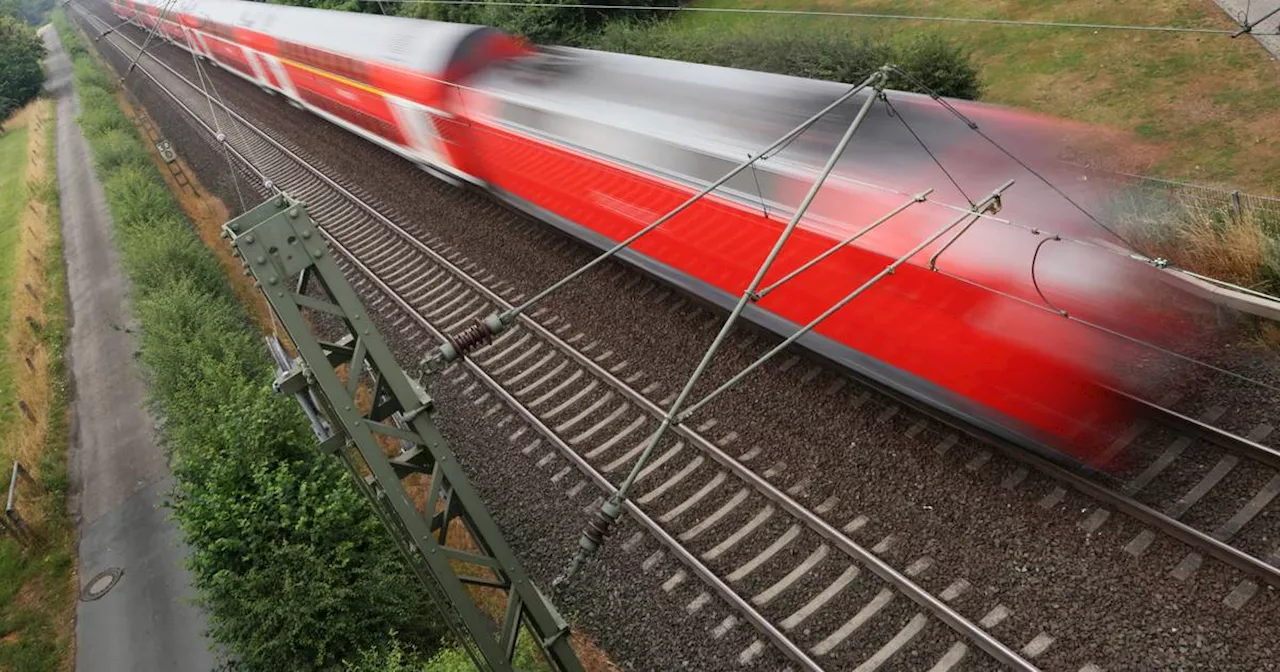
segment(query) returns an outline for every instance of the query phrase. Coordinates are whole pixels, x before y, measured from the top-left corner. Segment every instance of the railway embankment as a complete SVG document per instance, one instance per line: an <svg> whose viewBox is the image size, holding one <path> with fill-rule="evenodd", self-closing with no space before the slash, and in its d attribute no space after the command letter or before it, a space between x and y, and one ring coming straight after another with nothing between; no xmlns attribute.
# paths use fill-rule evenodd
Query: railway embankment
<svg viewBox="0 0 1280 672"><path fill-rule="evenodd" d="M192 669L213 664L202 633L206 623L200 611L186 602L192 595L176 530L160 507L172 479L145 405L146 387L133 355L136 349L130 279L114 242L121 210L111 207L122 196L115 182L99 178L123 165L122 147L104 153L103 137L115 127L103 98L88 81L82 50L73 45L69 56L55 32L44 35L51 54L49 65L57 99L59 184L67 279L69 327L67 357L72 385L70 412L70 511L78 531L77 552L82 594L75 615L78 670Z"/></svg>
<svg viewBox="0 0 1280 672"><path fill-rule="evenodd" d="M74 592L73 536L65 505L66 473L67 384L63 357L66 341L65 290L61 250L59 198L54 149L55 123L49 101L42 99L11 115L0 134L0 317L0 445L0 546L0 669L31 670L59 669L71 659Z"/></svg>
<svg viewBox="0 0 1280 672"><path fill-rule="evenodd" d="M81 604L79 637L84 658L98 669L208 669L214 660L206 644L249 669L321 669L337 666L396 632L399 639L429 652L441 638L424 596L401 588L413 582L378 523L336 461L316 459L310 434L295 406L270 392L270 365L257 326L193 224L165 184L133 121L122 111L113 82L85 49L82 37L61 17L55 20L70 57L80 104L78 122L88 146L67 162L85 172L67 180L82 186L101 181L101 194L67 199L85 204L84 219L67 228L72 295L72 359L77 381L77 416L74 478L80 483L81 563L86 575L101 569L124 569L118 585L100 600ZM129 663L106 655L161 656ZM69 131L75 131L76 112L67 111ZM97 641L104 655L89 655Z"/></svg>
<svg viewBox="0 0 1280 672"><path fill-rule="evenodd" d="M738 465L758 471L897 566L922 568L921 553L933 560L922 580L932 592L956 599L956 608L1051 669L1142 669L1165 666L1266 667L1275 602L1272 592L1175 542L1161 524L1148 530L1104 499L1091 498L978 442L957 439L948 428L798 356L788 358L699 426L738 455ZM537 335L517 334L476 358L491 372L510 378L510 395L523 396L528 407L494 400L503 390L457 372L432 386L446 433L468 437L460 452L495 510L536 573L553 577L567 554L594 493L546 443L554 438L513 418L523 407L554 415L567 443L593 427L595 439L578 444L607 470L629 446L634 416L612 404L665 397L713 332L718 318L635 271L611 266L547 305L536 320L582 350L567 350ZM475 275L480 286L510 295L535 290L583 261L588 252L472 193L449 191L402 161L221 71L204 69L228 105L253 121L229 137L284 187L293 182L336 238L357 251L349 261L374 267L372 274L350 267L350 277L371 278L358 288L406 362L436 341L416 321L450 323L471 309L471 289L457 289L418 261L415 250L430 246ZM652 616L673 602L686 621L671 620L667 629L680 629L688 668L709 669L703 648L722 652L740 637L722 669L737 669L772 652L749 638L678 562L626 528L567 598L566 615L595 625L617 623L610 650L637 653L625 663L640 669L678 669ZM842 556L772 519L768 527L752 528L756 506L744 506L719 529L741 544L719 567L726 575L761 565L767 571L742 584L745 596L785 594L768 605L777 623L797 623L810 613L808 595L838 595L844 601L794 631L811 641L850 631L845 615L879 613L826 666L846 670L857 654L872 655L894 626L917 621L901 599L887 604L870 585L842 583ZM185 52L157 44L139 66L156 79L134 78L133 88L173 139L194 157L204 148L209 182L228 172L218 144L187 117L214 115L205 92L178 79L178 71L195 81L201 69ZM653 474L652 511L678 521L672 528L697 540L696 553L721 541L697 529L740 489L687 444ZM1155 436L1140 455L1174 481L1158 488L1130 482L1151 505L1185 512L1237 462L1180 438ZM1244 521L1232 512L1259 490L1269 491L1267 472L1251 471L1229 498L1205 498L1191 523L1213 531L1221 520ZM393 237L340 209L353 200L326 198L317 166L414 235ZM145 32L127 26L98 44L122 71L145 38ZM896 669L919 669L923 654L949 655L947 631L907 630L918 634L916 658L895 657ZM577 366L586 351L635 387L636 396ZM770 343L746 334L730 342L748 358ZM308 160L278 165L267 135ZM1252 542L1270 545L1275 536L1245 530ZM427 292L431 308L400 307ZM105 30L111 17L104 11L93 25ZM571 363L557 365L552 347ZM1272 525L1264 515L1251 525Z"/></svg>

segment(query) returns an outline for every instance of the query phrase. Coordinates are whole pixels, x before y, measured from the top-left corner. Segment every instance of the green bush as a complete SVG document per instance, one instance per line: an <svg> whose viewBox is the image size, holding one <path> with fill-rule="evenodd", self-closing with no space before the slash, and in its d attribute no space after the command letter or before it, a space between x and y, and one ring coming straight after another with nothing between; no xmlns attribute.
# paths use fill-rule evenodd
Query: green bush
<svg viewBox="0 0 1280 672"><path fill-rule="evenodd" d="M5 14L24 21L31 26L39 26L44 23L53 4L52 0L0 0L0 14Z"/></svg>
<svg viewBox="0 0 1280 672"><path fill-rule="evenodd" d="M35 98L41 90L44 80L44 74L41 63L45 53L43 43L31 27L18 18L0 12L0 122L4 121L12 112Z"/></svg>
<svg viewBox="0 0 1280 672"><path fill-rule="evenodd" d="M154 168L150 166L132 166L124 168L109 176L104 183L104 191L111 205L116 227L129 228L142 226L158 220L179 217L180 213L167 189L159 179ZM96 138L90 140L96 152Z"/></svg>
<svg viewBox="0 0 1280 672"><path fill-rule="evenodd" d="M359 656L353 660L344 661L344 672L446 672L447 668L436 665L437 658L455 653L456 649L443 649L427 661L415 650L400 643L395 632L391 632L388 638L389 642L386 646L362 650ZM469 663L464 652L460 652L461 657ZM466 668L468 672L474 668Z"/></svg>
<svg viewBox="0 0 1280 672"><path fill-rule="evenodd" d="M979 74L967 52L940 37L926 36L898 45L885 38L851 35L847 30L821 29L797 33L772 30L768 24L761 24L761 28L728 32L712 30L675 30L666 24L648 24L632 22L614 22L607 26L589 45L594 49L848 83L863 81L874 69L887 64L896 64L928 88L948 97L975 99L981 94ZM889 83L893 89L922 92L927 91L910 79L896 75Z"/></svg>
<svg viewBox="0 0 1280 672"><path fill-rule="evenodd" d="M623 21L646 22L659 16L662 12L632 9L636 7L661 6L677 6L677 0L613 0L609 2L588 4L606 4L616 7L607 9L571 6L583 4L577 0L550 0L564 7L498 5L481 1L460 5L440 5L405 3L405 14L418 18L493 26L511 34L520 36L539 44L580 46L591 41L594 35L611 22Z"/></svg>
<svg viewBox="0 0 1280 672"><path fill-rule="evenodd" d="M975 100L980 97L982 90L979 71L973 63L969 53L948 40L936 35L927 35L906 44L893 57L893 62L911 75L913 79L906 79L896 75L889 84L894 88L920 92L928 92L915 84L916 79L929 89L949 97Z"/></svg>
<svg viewBox="0 0 1280 672"><path fill-rule="evenodd" d="M81 94L83 98L87 88L95 88L100 90L94 94L102 94L111 95L112 82L108 75L91 60L80 58L74 56L88 55L77 42L75 50L70 50L73 54L73 75Z"/></svg>
<svg viewBox="0 0 1280 672"><path fill-rule="evenodd" d="M315 453L314 437L292 401L271 392L271 368L257 331L236 299L217 261L189 225L148 158L134 129L105 88L91 58L82 52L74 65L85 111L81 119L115 224L116 242L132 286L136 315L142 327L138 345L152 404L165 420L162 436L177 481L168 501L191 552L188 561L200 602L210 617L210 638L247 670L332 670L393 631L416 651L434 652L442 633L429 604L381 525L340 464ZM77 39L61 15L55 21L66 45Z"/></svg>
<svg viewBox="0 0 1280 672"><path fill-rule="evenodd" d="M114 100L109 95L104 99L91 95L82 101L82 112L78 121L88 135L99 136L111 131L121 131L134 132L134 127L127 117L121 113Z"/></svg>
<svg viewBox="0 0 1280 672"><path fill-rule="evenodd" d="M223 269L199 240L193 238L185 231L168 227L169 222L163 222L167 226L159 226L151 231L145 231L135 234L138 240L128 242L133 251L125 260L126 269L136 291L144 294L163 289L179 280L187 280L200 287L215 287L211 294L222 294L226 292ZM185 269L181 277L173 273L174 268ZM173 224L181 224L170 219Z"/></svg>
<svg viewBox="0 0 1280 672"><path fill-rule="evenodd" d="M466 651L460 648L454 647L441 650L428 661L426 669L430 672L474 672L476 668Z"/></svg>
<svg viewBox="0 0 1280 672"><path fill-rule="evenodd" d="M100 173L110 175L116 171L127 167L144 167L150 160L147 153L139 143L135 134L127 130L116 129L104 133L100 138L94 152L94 160L95 166Z"/></svg>

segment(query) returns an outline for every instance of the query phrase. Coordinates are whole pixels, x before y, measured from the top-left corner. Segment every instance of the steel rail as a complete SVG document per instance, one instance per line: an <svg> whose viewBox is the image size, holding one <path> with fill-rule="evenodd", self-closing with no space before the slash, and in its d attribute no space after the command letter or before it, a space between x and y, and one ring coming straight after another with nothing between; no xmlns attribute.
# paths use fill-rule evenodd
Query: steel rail
<svg viewBox="0 0 1280 672"><path fill-rule="evenodd" d="M669 548L679 560L766 636L789 658L806 670L820 672L824 669L740 595L635 504L628 499L624 507L625 511L663 544ZM608 497L616 492L617 488L582 456L576 452L535 414L518 400L471 358L462 358L460 363L549 442L564 457L586 476ZM442 342L446 341L447 335L428 321L343 245L322 229L322 234L331 242L332 248L340 252L380 290L415 322Z"/></svg>
<svg viewBox="0 0 1280 672"><path fill-rule="evenodd" d="M943 622L997 660L1014 669L1032 672L1038 668L902 573L853 540L691 428L679 424L671 429L802 523ZM454 276L501 307L513 305L417 239L250 122L217 101L224 111L308 172L378 220ZM655 419L666 415L658 405L525 314L519 314L519 322L632 401ZM808 666L813 661L717 577L708 583L796 662ZM468 358L466 365L566 455L576 455L564 442ZM627 502L624 508L674 550L686 565L702 578L715 575L631 502ZM327 239L388 296L441 340L445 335L429 324L327 232L322 230ZM216 132L143 66L142 72L211 134ZM151 61L157 63L193 89L200 89L153 54L147 54ZM238 149L229 147L237 159L260 177L267 178ZM598 486L603 478L587 463L587 473ZM582 471L585 460L579 456L570 458ZM82 12L90 20L102 21L98 17ZM136 48L134 41L116 32ZM127 58L128 54L108 39Z"/></svg>
<svg viewBox="0 0 1280 672"><path fill-rule="evenodd" d="M715 574L692 553L658 525L649 515L628 501L625 510L673 552L676 557L770 639L783 653L806 670L821 672L822 668L746 600ZM592 466L486 372L472 359L466 358L463 364L509 406L528 422L608 496L617 491L606 477ZM447 335L428 321L333 235L321 227L320 232L335 250L339 252L372 283L416 322L441 342L446 342ZM301 168L336 188L363 207L368 206L325 176L307 161L280 147ZM443 261L460 280L505 304L504 300L449 262ZM573 354L575 361L595 363L559 339L553 337L558 348ZM242 163L260 176L265 177L238 148L228 147L229 151ZM140 70L176 102L178 97L149 73L144 66ZM522 323L534 326L546 336L552 336L530 318L522 316ZM256 133L262 134L261 130L241 118L240 122ZM201 126L212 135L216 132L202 120L196 117ZM190 115L196 116L187 106L181 105Z"/></svg>
<svg viewBox="0 0 1280 672"><path fill-rule="evenodd" d="M978 429L887 386L858 377L862 383L899 403L996 449L1006 456L1030 467L1102 504L1109 505L1131 517L1213 558L1280 589L1280 569L1145 505L1130 497L1017 445ZM851 557L871 559L865 564L879 576L897 587L914 584L789 496L740 463L690 427L680 424L672 429L723 467L751 485L760 493ZM520 315L521 323L618 391L654 418L662 417L664 410L526 315ZM316 177L351 199L354 204L388 226L405 240L498 305L512 305L436 253L322 173L315 171ZM301 163L307 163L218 101L219 106L239 122L248 126L281 152ZM1007 648L975 626L978 635L971 639L990 655L993 648ZM937 600L923 591L902 590L909 598L927 608L930 600ZM191 116L199 121L197 115L151 75L146 74ZM150 58L193 88L198 88L151 53ZM1221 431L1193 420L1196 427L1220 436ZM245 157L236 152L237 158L257 174L265 178ZM547 430L539 421L533 425L544 435ZM212 136L213 129L200 122ZM521 416L528 419L529 413L521 411ZM508 396L494 388L496 395ZM955 618L965 622L964 617L956 614ZM953 622L949 626L962 632Z"/></svg>
<svg viewBox="0 0 1280 672"><path fill-rule="evenodd" d="M1280 568L1186 524L1111 488L1039 455L1028 452L1023 448L994 437L975 437L993 446L1012 459L1021 462L1101 503L1110 505L1136 520L1159 530L1183 543L1244 573L1258 578L1273 588L1280 588Z"/></svg>
<svg viewBox="0 0 1280 672"><path fill-rule="evenodd" d="M1188 416L1161 405L1108 386L1109 391L1136 403L1148 411L1157 415L1157 421L1167 425L1184 434L1205 440L1241 457L1258 462L1280 472L1280 451Z"/></svg>
<svg viewBox="0 0 1280 672"><path fill-rule="evenodd" d="M1111 489L1039 455L1029 453L1025 448L985 432L885 385L858 377L862 383L899 403L996 449L1006 456L1030 467L1101 503L1108 504L1139 521L1273 587L1280 587L1280 569ZM817 516L727 454L689 427L677 424L674 430L728 470L757 488L761 493L847 554L857 558L856 548L873 559L882 572L897 574L893 568L886 566ZM654 417L661 417L663 410L656 405L532 320L522 315L521 322L552 343L574 361L591 370ZM318 178L352 199L356 205L390 227L416 248L432 257L457 277L469 278L464 272L425 246L323 174L316 172ZM219 101L219 106L241 123L248 125L279 150L298 161L303 161L292 152L258 130ZM192 117L199 120L197 115L148 73L149 77ZM506 304L505 300L476 282L472 287L499 304ZM151 53L150 58L190 86L197 87ZM981 636L973 641L990 654L987 634L977 627ZM903 592L918 603L931 596ZM237 158L260 176L265 177L237 152ZM908 585L913 585L907 577L897 576ZM85 15L104 24L97 16ZM212 135L213 130L201 122Z"/></svg>

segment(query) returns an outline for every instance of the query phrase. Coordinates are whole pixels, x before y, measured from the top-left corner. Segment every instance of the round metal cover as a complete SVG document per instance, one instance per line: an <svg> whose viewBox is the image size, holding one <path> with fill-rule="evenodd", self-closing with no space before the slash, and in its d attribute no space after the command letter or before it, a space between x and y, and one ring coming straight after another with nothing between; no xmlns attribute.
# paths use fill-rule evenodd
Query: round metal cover
<svg viewBox="0 0 1280 672"><path fill-rule="evenodd" d="M123 575L124 569L114 567L103 571L91 578L83 587L80 594L80 600L88 602L99 599L112 589Z"/></svg>

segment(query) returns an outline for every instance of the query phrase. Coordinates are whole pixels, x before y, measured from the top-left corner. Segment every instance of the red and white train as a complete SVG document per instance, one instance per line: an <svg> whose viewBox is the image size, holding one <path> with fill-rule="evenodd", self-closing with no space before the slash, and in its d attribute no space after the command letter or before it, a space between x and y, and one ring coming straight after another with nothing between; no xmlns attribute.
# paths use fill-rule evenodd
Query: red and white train
<svg viewBox="0 0 1280 672"><path fill-rule="evenodd" d="M1125 373L1132 363L1151 360L1152 350L1063 316L1059 311L1141 338L1160 339L1186 330L1169 328L1170 320L1188 317L1182 296L1154 277L1158 271L1121 253L1109 233L926 95L888 92L895 111L875 108L765 281L776 280L928 187L932 195L769 294L747 313L755 322L785 335L806 323L1010 177L1017 181L1004 195L1001 219L985 216L945 250L933 271L927 262L947 238L920 253L890 277L823 322L802 344L830 359L1023 445L1051 448L1086 461L1103 462L1107 444L1129 411L1106 386L1147 395L1149 382ZM846 84L575 49L537 50L492 28L231 0L177 0L163 16L159 0L110 0L116 16L159 31L180 46L450 180L471 182L598 247L623 239L668 211L847 91ZM858 96L837 108L807 133L637 242L623 257L665 280L720 305L730 305L746 286L864 98ZM991 106L952 100L952 104L993 138L1059 179L1076 178L1051 166L1067 127L1060 122ZM1094 243L1051 242L1035 226ZM1097 193L1072 193L1090 208L1103 206ZM922 141L949 170L953 183L919 147Z"/></svg>

